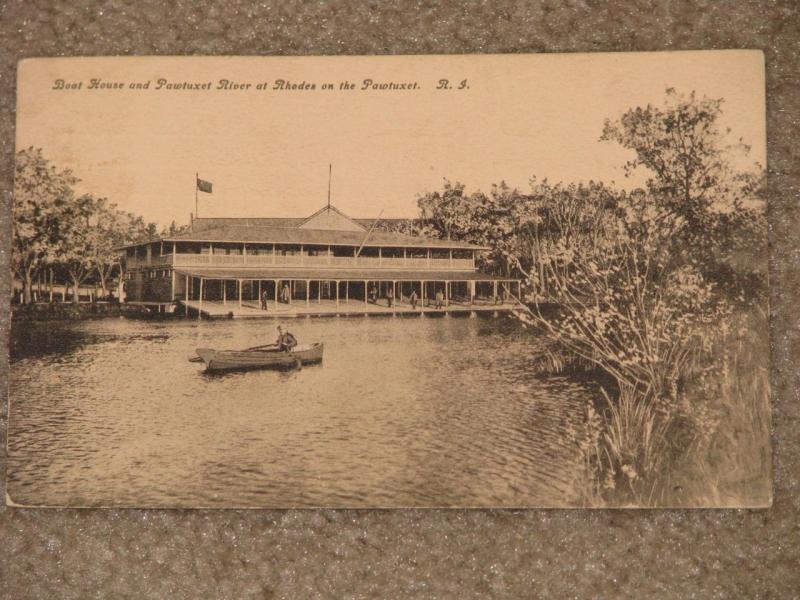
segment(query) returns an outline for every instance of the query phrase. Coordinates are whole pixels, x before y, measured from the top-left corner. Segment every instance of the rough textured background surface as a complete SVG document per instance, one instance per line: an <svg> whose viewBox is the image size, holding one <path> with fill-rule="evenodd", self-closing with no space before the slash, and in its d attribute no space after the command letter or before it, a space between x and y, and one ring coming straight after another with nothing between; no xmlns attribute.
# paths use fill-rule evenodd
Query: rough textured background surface
<svg viewBox="0 0 800 600"><path fill-rule="evenodd" d="M800 596L798 511L800 474L798 423L800 384L792 356L800 356L798 329L798 231L800 108L797 80L800 52L800 17L796 0L733 3L668 1L653 3L630 0L532 3L492 2L468 4L424 2L224 2L22 1L0 3L0 174L3 262L7 261L8 220L12 179L15 61L32 56L140 54L287 54L440 53L761 48L766 50L770 144L773 304L775 504L769 511L230 511L28 510L0 508L0 593L6 598L130 598L481 597L579 597L784 598ZM0 277L0 334L7 340L9 281ZM5 448L6 397L2 393L0 435ZM1 353L0 376L5 391L8 361Z"/></svg>

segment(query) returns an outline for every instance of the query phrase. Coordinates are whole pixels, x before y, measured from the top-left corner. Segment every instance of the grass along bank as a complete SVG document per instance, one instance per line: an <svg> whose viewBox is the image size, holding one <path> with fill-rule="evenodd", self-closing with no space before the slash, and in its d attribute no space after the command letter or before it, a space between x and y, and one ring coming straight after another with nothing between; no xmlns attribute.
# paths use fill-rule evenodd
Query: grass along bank
<svg viewBox="0 0 800 600"><path fill-rule="evenodd" d="M576 481L580 504L587 506L698 507L744 506L761 507L771 504L771 474L769 380L769 350L766 313L755 310L734 314L727 323L717 325L707 354L683 375L671 401L655 399L639 389L628 386L603 386L600 399L586 407L583 427L570 432L582 459L582 468Z"/></svg>

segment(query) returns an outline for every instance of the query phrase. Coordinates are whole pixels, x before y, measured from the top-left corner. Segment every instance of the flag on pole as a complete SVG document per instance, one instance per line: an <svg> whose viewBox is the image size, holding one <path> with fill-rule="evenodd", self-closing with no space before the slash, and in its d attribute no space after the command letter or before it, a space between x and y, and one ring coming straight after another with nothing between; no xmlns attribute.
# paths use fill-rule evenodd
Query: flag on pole
<svg viewBox="0 0 800 600"><path fill-rule="evenodd" d="M211 194L212 192L212 183L208 181L203 180L197 177L197 189L200 191Z"/></svg>

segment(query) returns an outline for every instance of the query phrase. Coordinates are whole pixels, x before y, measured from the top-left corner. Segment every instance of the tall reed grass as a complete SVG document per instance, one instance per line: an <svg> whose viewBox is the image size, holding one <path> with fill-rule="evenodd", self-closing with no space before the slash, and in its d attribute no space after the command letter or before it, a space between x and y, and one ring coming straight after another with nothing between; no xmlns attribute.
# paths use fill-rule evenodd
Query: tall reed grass
<svg viewBox="0 0 800 600"><path fill-rule="evenodd" d="M673 401L667 403L650 397L629 386L602 388L598 401L586 407L583 427L573 435L581 456L581 468L577 477L578 503L588 506L677 506L708 507L733 506L763 507L771 504L771 472L769 384L769 351L766 315L754 310L732 316L731 321L706 332L711 339L703 359L682 377Z"/></svg>

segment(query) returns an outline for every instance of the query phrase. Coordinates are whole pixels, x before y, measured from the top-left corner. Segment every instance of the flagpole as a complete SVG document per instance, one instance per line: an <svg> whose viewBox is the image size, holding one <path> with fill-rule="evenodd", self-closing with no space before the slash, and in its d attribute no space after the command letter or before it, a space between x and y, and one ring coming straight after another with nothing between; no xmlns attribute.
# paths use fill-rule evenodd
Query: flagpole
<svg viewBox="0 0 800 600"><path fill-rule="evenodd" d="M195 191L195 199L196 203L195 218L199 218L198 197L198 190L199 172L196 172Z"/></svg>
<svg viewBox="0 0 800 600"><path fill-rule="evenodd" d="M328 198L328 210L330 210L331 189L332 168L332 164L329 164L329 177Z"/></svg>

